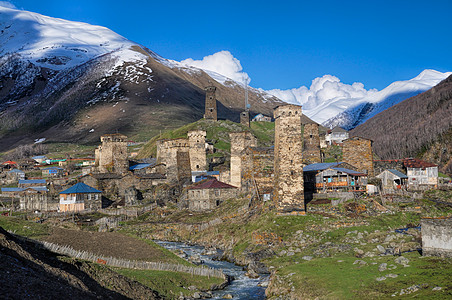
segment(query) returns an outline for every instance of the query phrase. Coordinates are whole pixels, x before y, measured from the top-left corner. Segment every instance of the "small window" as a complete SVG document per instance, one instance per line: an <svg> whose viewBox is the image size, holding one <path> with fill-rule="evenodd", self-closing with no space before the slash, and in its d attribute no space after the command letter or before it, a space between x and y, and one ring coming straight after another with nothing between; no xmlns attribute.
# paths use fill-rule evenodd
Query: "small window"
<svg viewBox="0 0 452 300"><path fill-rule="evenodd" d="M295 172L292 170L291 173L292 177L293 176Z"/></svg>

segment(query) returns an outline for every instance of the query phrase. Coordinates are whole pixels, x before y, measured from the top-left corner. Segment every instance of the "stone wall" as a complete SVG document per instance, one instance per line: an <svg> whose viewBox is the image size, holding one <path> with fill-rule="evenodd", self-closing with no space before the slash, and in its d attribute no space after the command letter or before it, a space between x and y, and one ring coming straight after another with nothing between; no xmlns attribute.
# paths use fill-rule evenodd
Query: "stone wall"
<svg viewBox="0 0 452 300"><path fill-rule="evenodd" d="M240 118L240 124L247 127L250 127L250 116L249 111L243 111L242 113L241 111Z"/></svg>
<svg viewBox="0 0 452 300"><path fill-rule="evenodd" d="M210 210L215 208L225 200L236 197L237 195L237 189L233 188L222 188L220 189L189 189L187 192L188 208L193 211L197 211Z"/></svg>
<svg viewBox="0 0 452 300"><path fill-rule="evenodd" d="M20 210L29 211L46 211L57 210L58 206L58 200L54 200L51 195L45 192L24 191L26 192L21 193L20 198Z"/></svg>
<svg viewBox="0 0 452 300"><path fill-rule="evenodd" d="M192 172L197 171L202 171L206 170L206 131L200 130L192 131L188 132L189 148L190 159L191 169Z"/></svg>
<svg viewBox="0 0 452 300"><path fill-rule="evenodd" d="M119 134L111 134L107 135L101 136L102 145L97 148L95 152L95 156L96 160L95 164L97 167L99 173L115 173L122 174L127 173L129 167L128 163L127 146L127 137L123 135Z"/></svg>
<svg viewBox="0 0 452 300"><path fill-rule="evenodd" d="M180 139L162 140L157 141L157 163L162 163L166 165L166 174L168 182L172 183L181 182L191 178L191 168L189 152L190 149L189 144L189 140L184 138L178 138Z"/></svg>
<svg viewBox="0 0 452 300"><path fill-rule="evenodd" d="M303 174L302 159L303 141L301 123L301 117L302 113L301 106L293 105L285 105L277 107L274 111L275 125L274 169L274 189L273 198L275 205L277 211L282 213L298 211L304 210L304 197Z"/></svg>
<svg viewBox="0 0 452 300"><path fill-rule="evenodd" d="M243 169L242 164L242 157L246 148L250 147L254 147L257 145L257 141L251 132L245 131L241 132L234 132L229 134L230 139L231 143L231 156L230 167L231 169L230 174L231 178L230 180L230 184L239 188L241 188L242 172Z"/></svg>
<svg viewBox="0 0 452 300"><path fill-rule="evenodd" d="M314 163L320 163L321 161L320 143L319 130L319 125L315 123L314 123L304 125L303 136L304 140L303 141L303 161L306 165Z"/></svg>
<svg viewBox="0 0 452 300"><path fill-rule="evenodd" d="M433 256L452 257L452 217L447 219L422 219L421 222L422 246L422 252L424 256Z"/></svg>
<svg viewBox="0 0 452 300"><path fill-rule="evenodd" d="M366 174L370 177L374 176L373 159L372 144L371 140L359 137L353 137L343 141L343 161L356 167L358 171Z"/></svg>
<svg viewBox="0 0 452 300"><path fill-rule="evenodd" d="M204 118L206 119L217 120L217 112L216 97L215 93L216 91L216 87L212 86L207 86L209 87L206 87L205 111Z"/></svg>
<svg viewBox="0 0 452 300"><path fill-rule="evenodd" d="M273 191L274 163L274 149L271 147L262 148L252 147L248 147L244 152L242 159L243 172L242 173L242 191L246 192L257 191L260 199L265 194L271 194Z"/></svg>

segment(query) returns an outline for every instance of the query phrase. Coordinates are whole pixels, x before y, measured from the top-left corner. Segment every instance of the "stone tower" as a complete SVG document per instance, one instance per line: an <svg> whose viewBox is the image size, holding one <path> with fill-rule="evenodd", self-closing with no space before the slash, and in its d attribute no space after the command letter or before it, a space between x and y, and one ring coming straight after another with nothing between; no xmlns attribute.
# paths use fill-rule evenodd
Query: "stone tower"
<svg viewBox="0 0 452 300"><path fill-rule="evenodd" d="M157 141L157 163L164 163L166 166L166 171L167 179L169 183L183 183L187 182L191 180L191 170L189 150L190 148L188 139L182 138L177 139L161 140Z"/></svg>
<svg viewBox="0 0 452 300"><path fill-rule="evenodd" d="M95 152L95 165L99 173L111 173L124 174L128 172L129 167L127 149L127 136L120 134L110 134L101 136L102 145L97 148Z"/></svg>
<svg viewBox="0 0 452 300"><path fill-rule="evenodd" d="M304 210L304 188L302 160L303 141L302 140L301 116L302 112L301 106L293 105L278 106L274 111L275 125L274 169L274 193L273 198L277 212L286 213Z"/></svg>
<svg viewBox="0 0 452 300"><path fill-rule="evenodd" d="M320 141L319 130L319 125L316 123L308 123L304 125L303 136L303 164L321 163Z"/></svg>
<svg viewBox="0 0 452 300"><path fill-rule="evenodd" d="M202 171L206 170L206 145L205 147L206 139L206 131L201 130L192 131L188 132L189 148L189 152L191 168L191 172L198 171Z"/></svg>
<svg viewBox="0 0 452 300"><path fill-rule="evenodd" d="M356 136L343 141L343 161L357 168L357 170L370 176L374 176L373 159L372 144L372 140Z"/></svg>
<svg viewBox="0 0 452 300"><path fill-rule="evenodd" d="M243 111L242 113L241 111L240 118L240 124L241 124L247 127L250 127L250 116L249 111Z"/></svg>
<svg viewBox="0 0 452 300"><path fill-rule="evenodd" d="M231 179L230 181L231 185L241 188L241 183L242 178L243 166L242 158L244 154L244 150L248 147L256 147L257 143L256 139L251 132L245 131L243 132L233 132L229 134L231 142L231 150L230 175Z"/></svg>
<svg viewBox="0 0 452 300"><path fill-rule="evenodd" d="M215 91L216 93L216 87L212 86L208 86L205 90L206 90L205 111L204 118L206 119L217 120L217 109Z"/></svg>

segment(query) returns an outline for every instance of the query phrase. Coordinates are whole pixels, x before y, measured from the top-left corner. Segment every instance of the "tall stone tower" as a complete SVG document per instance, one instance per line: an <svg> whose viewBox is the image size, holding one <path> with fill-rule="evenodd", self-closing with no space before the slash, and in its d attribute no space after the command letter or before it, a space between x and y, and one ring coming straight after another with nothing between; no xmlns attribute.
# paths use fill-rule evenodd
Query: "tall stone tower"
<svg viewBox="0 0 452 300"><path fill-rule="evenodd" d="M317 123L308 123L304 125L303 136L303 163L308 164L316 163L320 163L321 161L320 145L319 126Z"/></svg>
<svg viewBox="0 0 452 300"><path fill-rule="evenodd" d="M229 134L231 142L231 152L230 173L231 179L230 181L231 185L241 188L242 179L243 165L242 158L244 154L244 150L248 147L254 147L257 145L257 141L251 132L245 131L241 132L233 132Z"/></svg>
<svg viewBox="0 0 452 300"><path fill-rule="evenodd" d="M111 173L124 174L128 172L129 164L128 165L127 142L127 136L120 134L110 134L101 136L102 145L97 148L95 152L95 165L99 173Z"/></svg>
<svg viewBox="0 0 452 300"><path fill-rule="evenodd" d="M166 166L166 173L168 182L173 183L183 183L187 182L191 180L191 170L189 150L189 143L188 139L181 138L177 139L161 140L157 141L157 163L164 163Z"/></svg>
<svg viewBox="0 0 452 300"><path fill-rule="evenodd" d="M192 131L188 132L189 150L191 169L192 172L197 171L202 171L206 170L206 149L205 145L206 141L206 131L201 130Z"/></svg>
<svg viewBox="0 0 452 300"><path fill-rule="evenodd" d="M302 159L303 140L302 139L301 117L302 111L301 106L293 105L278 106L274 111L275 125L274 171L274 193L273 198L277 212L284 213L299 211L304 211L304 189Z"/></svg>
<svg viewBox="0 0 452 300"><path fill-rule="evenodd" d="M246 110L246 111L241 112L240 117L240 124L241 124L247 127L250 127L250 116L249 111Z"/></svg>
<svg viewBox="0 0 452 300"><path fill-rule="evenodd" d="M205 107L205 111L204 118L206 119L217 120L217 109L215 91L216 93L216 87L212 86L205 87L206 93Z"/></svg>
<svg viewBox="0 0 452 300"><path fill-rule="evenodd" d="M372 144L372 140L360 137L355 136L355 137L350 138L343 141L343 161L357 168L357 170L366 174L369 176L374 176L373 159Z"/></svg>

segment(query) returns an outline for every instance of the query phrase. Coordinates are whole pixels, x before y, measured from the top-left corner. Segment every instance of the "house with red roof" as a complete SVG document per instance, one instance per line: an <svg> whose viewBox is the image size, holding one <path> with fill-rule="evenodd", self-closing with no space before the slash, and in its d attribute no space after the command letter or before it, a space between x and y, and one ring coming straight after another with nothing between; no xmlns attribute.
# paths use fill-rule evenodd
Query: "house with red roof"
<svg viewBox="0 0 452 300"><path fill-rule="evenodd" d="M409 188L434 187L438 185L438 166L432 163L426 162L422 160L414 158L404 159L404 167L407 169L408 183Z"/></svg>
<svg viewBox="0 0 452 300"><path fill-rule="evenodd" d="M201 211L214 209L220 205L224 201L228 199L236 197L238 189L237 187L233 186L217 180L215 177L210 179L206 179L196 183L187 188L187 194L188 206L189 210L196 211Z"/></svg>

